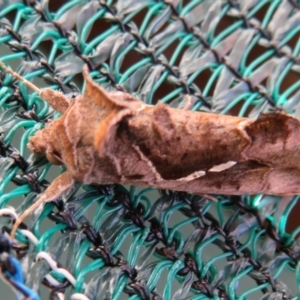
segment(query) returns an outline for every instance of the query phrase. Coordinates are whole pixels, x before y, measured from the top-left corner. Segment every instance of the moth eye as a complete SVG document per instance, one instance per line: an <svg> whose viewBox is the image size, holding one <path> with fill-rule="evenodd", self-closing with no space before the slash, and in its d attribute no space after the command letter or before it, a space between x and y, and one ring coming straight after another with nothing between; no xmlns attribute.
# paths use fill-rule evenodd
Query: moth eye
<svg viewBox="0 0 300 300"><path fill-rule="evenodd" d="M62 162L61 158L59 154L54 152L51 153L47 152L46 155L47 160L51 163L55 165L61 165L62 163Z"/></svg>
<svg viewBox="0 0 300 300"><path fill-rule="evenodd" d="M69 100L73 100L77 98L77 97L81 95L77 92L73 92L72 94L68 94L66 95Z"/></svg>

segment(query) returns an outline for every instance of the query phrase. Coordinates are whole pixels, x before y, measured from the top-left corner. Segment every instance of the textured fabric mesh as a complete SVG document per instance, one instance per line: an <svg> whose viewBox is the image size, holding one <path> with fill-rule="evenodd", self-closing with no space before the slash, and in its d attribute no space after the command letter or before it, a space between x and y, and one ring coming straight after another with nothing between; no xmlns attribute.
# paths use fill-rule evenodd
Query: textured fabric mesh
<svg viewBox="0 0 300 300"><path fill-rule="evenodd" d="M280 110L300 117L300 38L300 0L228 0L158 1L152 0L94 1L0 0L0 60L39 87L49 87L67 94L70 99L83 91L82 68L87 63L93 80L108 90L127 91L148 104L156 104L159 100L173 107L184 108L188 95L192 101L192 110L257 118L261 113ZM27 285L39 291L48 286L48 296L57 299L61 295L69 299L298 299L300 279L300 264L299 218L297 212L298 197L281 197L257 195L231 196L214 195L219 201L215 203L204 197L182 193L114 184L110 186L79 186L70 197L47 204L33 215L18 231L15 249L22 262ZM44 126L47 121L60 116L34 92L2 70L0 74L0 225L9 231L13 220L36 200L38 196L63 169L53 166L45 159L34 156L27 148L28 138Z"/></svg>

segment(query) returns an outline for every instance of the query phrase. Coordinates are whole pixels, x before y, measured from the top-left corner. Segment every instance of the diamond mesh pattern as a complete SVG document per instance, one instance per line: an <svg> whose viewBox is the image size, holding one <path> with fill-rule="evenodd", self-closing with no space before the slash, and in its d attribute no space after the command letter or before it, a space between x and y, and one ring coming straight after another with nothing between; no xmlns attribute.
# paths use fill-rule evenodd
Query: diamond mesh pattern
<svg viewBox="0 0 300 300"><path fill-rule="evenodd" d="M193 110L216 112L256 118L260 113L280 109L300 117L300 97L299 62L300 0L230 0L156 1L152 0L94 1L72 0L60 3L59 9L50 1L35 1L1 0L0 5L0 42L1 60L40 87L50 87L62 91L72 97L83 90L81 71L84 64L88 64L92 76L96 82L108 89L116 89L129 92L149 104L155 104L158 99L174 107L184 107L186 94L191 96ZM296 206L299 196L282 198L258 195L235 197L217 195L218 203L190 194L115 185L98 187L80 186L71 197L45 205L17 235L20 244L15 246L26 274L27 285L37 290L43 285L49 286L51 300L63 295L67 299L298 299L300 241L298 237L299 223L288 231L287 222ZM2 71L0 95L0 179L0 223L9 228L12 220L29 206L61 170L51 165L44 159L37 160L26 147L29 137L42 127L48 119L60 116L33 92Z"/></svg>

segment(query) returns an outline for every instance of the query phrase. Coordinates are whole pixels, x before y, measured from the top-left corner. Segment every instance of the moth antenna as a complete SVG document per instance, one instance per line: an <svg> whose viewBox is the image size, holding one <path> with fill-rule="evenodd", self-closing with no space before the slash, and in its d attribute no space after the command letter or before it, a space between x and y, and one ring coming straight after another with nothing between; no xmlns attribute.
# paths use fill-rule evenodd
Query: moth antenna
<svg viewBox="0 0 300 300"><path fill-rule="evenodd" d="M0 62L0 67L6 72L11 74L17 79L22 82L27 86L36 92L39 93L42 91L36 86L29 81L24 78L19 74L6 66L1 60Z"/></svg>

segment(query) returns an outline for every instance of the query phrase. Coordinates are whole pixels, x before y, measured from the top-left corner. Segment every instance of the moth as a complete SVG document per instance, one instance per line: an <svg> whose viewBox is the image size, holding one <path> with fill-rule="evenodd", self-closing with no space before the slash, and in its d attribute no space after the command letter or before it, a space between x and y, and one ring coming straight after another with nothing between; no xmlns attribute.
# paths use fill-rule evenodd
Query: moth
<svg viewBox="0 0 300 300"><path fill-rule="evenodd" d="M180 191L197 194L222 194L237 195L258 193L280 195L300 194L300 123L298 119L284 113L263 114L256 120L245 118L171 108L161 103L155 106L148 105L127 93L116 91L107 92L92 80L86 65L83 70L86 86L85 93L70 101L60 92L48 88L40 90L29 82L24 81L39 93L40 97L63 116L50 122L30 139L28 146L36 155L45 155L51 163L66 166L66 171L56 178L35 203L16 220L11 234L12 238L21 222L40 205L58 198L70 190L76 182L94 185L119 183ZM23 81L24 79L1 63L1 67Z"/></svg>

